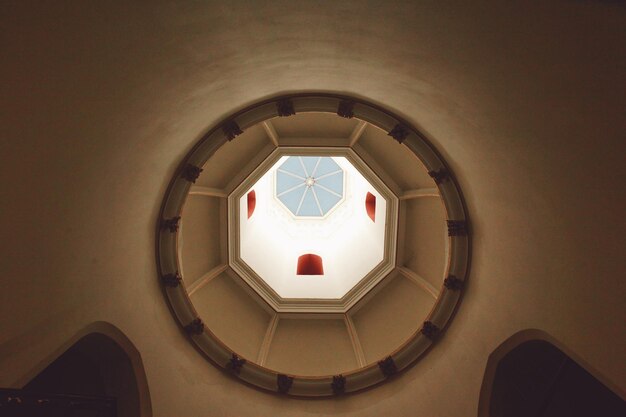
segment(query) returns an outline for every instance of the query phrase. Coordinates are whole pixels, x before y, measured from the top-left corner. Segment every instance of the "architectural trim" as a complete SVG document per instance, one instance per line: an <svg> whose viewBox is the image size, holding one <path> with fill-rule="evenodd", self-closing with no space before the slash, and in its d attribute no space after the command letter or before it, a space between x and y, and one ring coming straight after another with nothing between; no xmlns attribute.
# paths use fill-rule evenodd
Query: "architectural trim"
<svg viewBox="0 0 626 417"><path fill-rule="evenodd" d="M263 300L279 313L345 313L379 282L394 269L396 256L398 224L397 220L399 203L395 195L378 176L352 149L343 147L279 147L252 172L230 195L228 199L228 206L229 212L228 219L229 263L231 267L243 281L255 290ZM364 277L349 291L341 299L308 300L292 298L284 298L277 294L240 256L238 214L240 210L240 200L253 184L257 182L281 157L287 155L299 155L334 156L345 157L370 183L385 199L387 203L386 223L388 226L383 260Z"/></svg>
<svg viewBox="0 0 626 417"><path fill-rule="evenodd" d="M406 200L425 197L438 197L440 196L437 188L418 188L420 189L408 190L404 191L402 195L398 196L400 200Z"/></svg>
<svg viewBox="0 0 626 417"><path fill-rule="evenodd" d="M191 296L200 289L206 285L212 280L218 276L228 268L228 264L223 264L217 266L192 283L187 287L187 292L189 296Z"/></svg>
<svg viewBox="0 0 626 417"><path fill-rule="evenodd" d="M424 290L435 299L438 297L438 291L432 284L422 277L413 271L405 267L398 267L397 269L402 275L420 288Z"/></svg>
<svg viewBox="0 0 626 417"><path fill-rule="evenodd" d="M368 124L364 121L359 121L359 122L352 132L349 137L349 147L353 147L362 136Z"/></svg>
<svg viewBox="0 0 626 417"><path fill-rule="evenodd" d="M276 148L279 146L279 137L272 123L268 120L262 122L262 125L268 137Z"/></svg>
<svg viewBox="0 0 626 417"><path fill-rule="evenodd" d="M352 319L351 315L345 313L344 318L346 326L353 348L359 367L365 367L367 363L365 357L356 328Z"/></svg>
<svg viewBox="0 0 626 417"><path fill-rule="evenodd" d="M217 188L207 187L194 185L190 187L189 195L196 195L212 197L226 198L228 194L224 190Z"/></svg>
<svg viewBox="0 0 626 417"><path fill-rule="evenodd" d="M184 159L172 179L166 192L156 226L158 277L180 271L175 230L163 226L162 219L173 219L180 216L191 184L181 175L186 164L201 166L218 148L250 127L279 115L276 106L277 100L290 99L295 113L316 112L337 113L341 101L355 102L351 116L390 133L420 160L429 172L446 172L446 180L438 184L440 195L443 201L448 219L455 219L456 223L452 228L454 236L449 242L449 262L446 269L446 275L454 275L463 283L468 275L470 248L469 228L456 226L469 224L461 192L454 177L439 154L425 136L400 117L380 106L361 99L337 94L312 92L286 95L267 99L237 112L217 124L205 134ZM388 375L405 370L425 353L433 342L425 333L432 335L428 329L424 328L412 336L386 360L394 365L394 369L385 365L385 372L377 362L342 375L345 379L345 392L350 393L366 389L385 381ZM333 396L333 377L291 376L283 375L254 363L249 362L240 368L239 379L262 389L281 392L291 396L312 397ZM162 287L178 322L195 336L190 339L215 365L224 368L234 353L209 331L205 331L201 320L197 317L184 286L179 285L175 287ZM462 291L443 288L426 320L437 329L436 335L441 336L460 301ZM238 186L231 182L234 189Z"/></svg>
<svg viewBox="0 0 626 417"><path fill-rule="evenodd" d="M266 332L258 354L257 363L262 366L265 365L269 351L279 320L279 315L276 313L274 313L268 324Z"/></svg>

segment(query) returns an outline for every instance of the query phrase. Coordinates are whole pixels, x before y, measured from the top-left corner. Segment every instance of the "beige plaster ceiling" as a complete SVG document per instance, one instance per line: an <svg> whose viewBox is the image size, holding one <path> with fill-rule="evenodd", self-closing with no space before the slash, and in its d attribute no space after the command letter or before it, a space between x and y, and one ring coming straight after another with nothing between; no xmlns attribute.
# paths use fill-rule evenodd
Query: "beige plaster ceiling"
<svg viewBox="0 0 626 417"><path fill-rule="evenodd" d="M179 250L181 275L199 316L215 336L243 358L282 373L313 376L338 375L381 360L396 350L419 329L431 310L442 286L448 260L448 241L445 210L435 183L417 157L382 130L370 124L325 113L301 113L294 116L271 119L248 129L235 140L228 142L209 158L196 182L192 185L180 220ZM397 259L392 261L395 269L355 306L342 314L297 314L278 313L234 271L224 253L229 240L224 228L227 223L226 196L255 168L260 155L267 155L269 149L295 140L302 146L318 146L331 140L335 145L352 146L394 190L400 201L401 220Z"/></svg>
<svg viewBox="0 0 626 417"><path fill-rule="evenodd" d="M295 2L154 2L55 2L34 4L20 1L1 3L0 47L5 58L0 70L0 88L2 208L2 294L0 300L0 386L20 387L63 351L71 337L94 321L105 320L120 328L137 347L145 366L155 416L191 415L352 416L477 416L479 390L488 356L504 340L521 329L540 328L567 347L567 353L624 397L626 390L624 256L624 133L626 12L620 2L510 1L432 3L389 1ZM300 401L258 392L225 377L198 354L175 325L155 277L154 226L165 189L180 160L207 129L225 115L273 94L314 89L359 95L394 109L423 131L453 168L464 192L474 229L472 271L463 303L444 340L417 365L388 385L340 400Z"/></svg>

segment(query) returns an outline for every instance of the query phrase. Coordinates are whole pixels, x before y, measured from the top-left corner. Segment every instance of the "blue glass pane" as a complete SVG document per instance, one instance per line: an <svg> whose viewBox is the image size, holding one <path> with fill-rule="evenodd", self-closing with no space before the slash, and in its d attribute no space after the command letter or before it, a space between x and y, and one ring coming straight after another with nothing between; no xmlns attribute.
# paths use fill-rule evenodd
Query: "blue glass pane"
<svg viewBox="0 0 626 417"><path fill-rule="evenodd" d="M303 187L296 190L287 193L277 198L294 214L296 214L296 211L302 197L303 193L306 189L306 187Z"/></svg>
<svg viewBox="0 0 626 417"><path fill-rule="evenodd" d="M312 188L314 189L321 206L322 210L325 215L329 211L339 202L340 198L330 193L319 187L315 186Z"/></svg>
<svg viewBox="0 0 626 417"><path fill-rule="evenodd" d="M302 165L297 157L289 157L278 169L281 170L287 171L295 174L305 179L305 174Z"/></svg>
<svg viewBox="0 0 626 417"><path fill-rule="evenodd" d="M288 174L283 173L279 171L277 172L276 189L276 193L277 195L298 185L304 186L304 180L294 177Z"/></svg>
<svg viewBox="0 0 626 417"><path fill-rule="evenodd" d="M343 176L341 172L337 174L331 175L327 177L316 180L316 184L323 186L334 192L338 194L343 195Z"/></svg>
<svg viewBox="0 0 626 417"><path fill-rule="evenodd" d="M307 176L313 176L313 173L318 162L321 158L319 157L312 157L302 156L304 157L300 157L306 169L306 172Z"/></svg>
<svg viewBox="0 0 626 417"><path fill-rule="evenodd" d="M311 190L307 189L303 203L298 214L300 216L320 216L321 214L314 196Z"/></svg>
<svg viewBox="0 0 626 417"><path fill-rule="evenodd" d="M315 173L316 178L330 173L338 171L341 169L338 164L329 157L323 157L320 162Z"/></svg>

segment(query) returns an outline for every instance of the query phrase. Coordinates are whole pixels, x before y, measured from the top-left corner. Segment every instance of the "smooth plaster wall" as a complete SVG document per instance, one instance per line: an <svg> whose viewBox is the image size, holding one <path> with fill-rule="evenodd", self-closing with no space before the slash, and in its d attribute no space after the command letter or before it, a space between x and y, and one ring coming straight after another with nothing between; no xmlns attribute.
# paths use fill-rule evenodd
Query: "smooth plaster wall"
<svg viewBox="0 0 626 417"><path fill-rule="evenodd" d="M200 195L189 195L182 210L180 232L182 237L179 242L182 265L182 275L187 286L198 280L211 270L221 264L220 254L222 250L220 238L220 199L216 197L211 197Z"/></svg>
<svg viewBox="0 0 626 417"><path fill-rule="evenodd" d="M267 357L266 366L279 372L300 375L336 375L350 371L359 367L344 319L285 319L281 318L278 322Z"/></svg>
<svg viewBox="0 0 626 417"><path fill-rule="evenodd" d="M1 2L0 47L5 60L0 68L0 151L1 205L0 386L18 386L51 361L58 347L88 323L102 319L120 327L141 352L149 384L154 416L186 415L245 416L391 415L476 416L479 389L488 354L507 337L523 328L541 328L563 343L597 376L624 395L626 376L624 249L624 135L626 10L617 2L475 2L437 3L350 1L340 2L267 2ZM448 160L463 189L472 221L473 241L472 271L463 302L443 339L417 365L390 384L342 400L302 401L259 392L223 376L188 343L172 317L156 279L154 236L157 212L168 181L180 159L213 123L234 110L274 93L319 89L359 95L395 110L419 127Z"/></svg>
<svg viewBox="0 0 626 417"><path fill-rule="evenodd" d="M445 221L447 218L442 199L429 197L414 199L405 201L406 211L404 225L405 229L403 263L407 268L415 272L421 277L430 283L437 291L442 287L446 265L448 261L446 257L446 245L450 245Z"/></svg>
<svg viewBox="0 0 626 417"><path fill-rule="evenodd" d="M234 281L228 273L222 273L192 295L191 300L199 316L214 335L236 352L243 357L256 362L271 316L259 304L259 302L243 291L240 284Z"/></svg>
<svg viewBox="0 0 626 417"><path fill-rule="evenodd" d="M375 297L352 315L352 319L362 347L365 358L367 364L379 361L402 346L421 326L434 304L434 298L423 289L403 276L394 272L390 277L386 278L391 280Z"/></svg>

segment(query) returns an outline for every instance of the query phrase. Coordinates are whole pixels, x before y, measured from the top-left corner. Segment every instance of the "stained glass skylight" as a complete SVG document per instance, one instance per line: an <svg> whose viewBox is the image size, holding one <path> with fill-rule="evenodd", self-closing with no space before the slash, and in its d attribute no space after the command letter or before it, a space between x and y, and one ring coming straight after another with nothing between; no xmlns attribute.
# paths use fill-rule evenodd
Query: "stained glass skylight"
<svg viewBox="0 0 626 417"><path fill-rule="evenodd" d="M344 170L330 157L304 156L290 156L279 166L276 172L276 182L275 195L293 215L301 217L323 217L344 198Z"/></svg>

